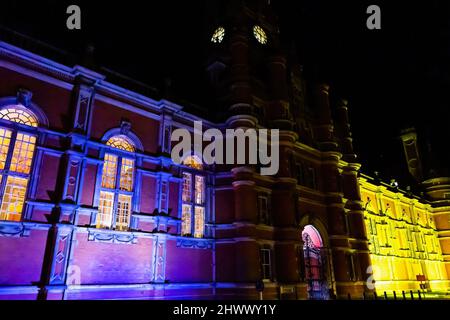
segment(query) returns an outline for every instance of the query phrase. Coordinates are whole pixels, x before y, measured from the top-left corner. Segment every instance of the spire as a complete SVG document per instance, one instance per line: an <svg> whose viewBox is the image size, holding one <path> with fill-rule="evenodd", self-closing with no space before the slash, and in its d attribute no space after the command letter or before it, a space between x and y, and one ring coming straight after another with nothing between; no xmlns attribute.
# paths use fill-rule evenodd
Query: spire
<svg viewBox="0 0 450 320"><path fill-rule="evenodd" d="M343 153L343 159L350 163L355 162L357 157L354 151L353 146L353 142L350 122L348 112L348 100L341 99L338 103L336 110L337 116L336 126L339 132L340 136L342 153Z"/></svg>
<svg viewBox="0 0 450 320"><path fill-rule="evenodd" d="M401 138L403 145L405 156L407 163L408 169L410 173L415 179L417 182L421 182L423 180L422 163L419 155L419 151L417 139L417 134L415 128L409 128L402 131L401 134Z"/></svg>

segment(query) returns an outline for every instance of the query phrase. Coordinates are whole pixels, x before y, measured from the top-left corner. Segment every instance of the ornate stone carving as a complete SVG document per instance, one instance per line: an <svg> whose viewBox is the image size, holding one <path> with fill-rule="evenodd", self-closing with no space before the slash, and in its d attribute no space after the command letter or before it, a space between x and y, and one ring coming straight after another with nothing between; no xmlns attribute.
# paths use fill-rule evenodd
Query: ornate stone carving
<svg viewBox="0 0 450 320"><path fill-rule="evenodd" d="M155 241L157 241L156 245L154 246L154 250L156 250L155 255L154 268L153 281L157 283L163 283L165 280L165 272L166 250L166 243L165 239L161 238L159 238Z"/></svg>
<svg viewBox="0 0 450 320"><path fill-rule="evenodd" d="M71 233L72 230L69 228L62 228L58 230L58 234L57 238L55 242L55 248L53 261L51 273L50 278L50 284L55 285L59 285L64 284L65 280L66 272L66 267L69 249L70 249Z"/></svg>
<svg viewBox="0 0 450 320"><path fill-rule="evenodd" d="M112 232L98 231L89 230L88 239L89 241L100 242L108 243L127 244L137 244L138 240L136 236L133 234L121 234Z"/></svg>
<svg viewBox="0 0 450 320"><path fill-rule="evenodd" d="M93 87L85 84L81 84L76 87L77 95L76 110L76 114L74 123L74 127L77 131L82 132L86 132L88 129L90 113L94 92Z"/></svg>
<svg viewBox="0 0 450 320"><path fill-rule="evenodd" d="M121 124L120 129L120 133L123 135L128 135L131 130L131 123L127 121L122 121Z"/></svg>
<svg viewBox="0 0 450 320"><path fill-rule="evenodd" d="M15 223L1 222L0 225L0 236L7 237L26 237L30 236L31 228L21 223Z"/></svg>
<svg viewBox="0 0 450 320"><path fill-rule="evenodd" d="M30 105L32 97L32 92L28 90L22 88L18 90L17 95L17 103L27 107Z"/></svg>
<svg viewBox="0 0 450 320"><path fill-rule="evenodd" d="M213 241L209 240L199 239L177 239L177 247L183 248L200 249L212 249L213 247Z"/></svg>
<svg viewBox="0 0 450 320"><path fill-rule="evenodd" d="M68 161L67 176L65 192L64 196L64 200L76 201L77 189L77 182L79 174L80 166L81 163L80 159L71 156Z"/></svg>

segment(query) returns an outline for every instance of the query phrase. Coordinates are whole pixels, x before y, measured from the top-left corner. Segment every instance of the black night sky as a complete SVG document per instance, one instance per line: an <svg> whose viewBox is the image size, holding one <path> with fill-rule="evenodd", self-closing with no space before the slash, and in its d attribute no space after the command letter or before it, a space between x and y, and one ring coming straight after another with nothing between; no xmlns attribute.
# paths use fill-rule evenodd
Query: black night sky
<svg viewBox="0 0 450 320"><path fill-rule="evenodd" d="M447 147L450 136L449 122L450 54L450 3L444 0L410 1L288 0L272 0L279 18L282 37L287 41L295 41L306 72L330 83L340 95L349 99L355 147L367 173L378 170L388 179L399 175L398 165L404 158L398 137L401 129L415 125L422 138L429 137L443 166L449 167ZM173 95L201 105L202 88L200 80L204 73L205 43L209 37L205 23L205 0L185 1L180 0L148 1L84 1L72 0L20 1L2 0L0 6L0 25L43 41L78 56L89 43L95 45L95 62L157 88L163 88L164 78L171 77L173 86ZM71 4L79 4L82 10L82 31L70 31L66 29L66 7ZM372 4L380 5L382 12L382 30L371 31L366 28L366 8Z"/></svg>

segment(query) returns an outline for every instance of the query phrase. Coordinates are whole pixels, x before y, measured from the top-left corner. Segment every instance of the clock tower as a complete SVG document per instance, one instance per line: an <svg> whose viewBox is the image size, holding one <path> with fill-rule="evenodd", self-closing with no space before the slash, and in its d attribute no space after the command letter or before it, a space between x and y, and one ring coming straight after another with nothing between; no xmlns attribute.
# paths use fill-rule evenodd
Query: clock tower
<svg viewBox="0 0 450 320"><path fill-rule="evenodd" d="M230 1L213 1L211 20L208 25L209 56L207 60L207 70L212 97L217 112L223 113L227 116L244 115L254 116L260 123L269 118L275 120L292 120L289 113L286 71L286 60L279 39L279 31L276 25L276 18L272 11L270 1L254 0L234 0ZM283 127L291 127L293 123L282 123Z"/></svg>
<svg viewBox="0 0 450 320"><path fill-rule="evenodd" d="M251 296L258 293L244 288L264 279L267 283L263 298L328 298L334 295L341 297L361 297L368 292L364 280L370 261L357 175L360 167L353 150L347 100L330 98L330 86L323 84L309 84L304 80L302 68L291 45L285 47L280 39L280 32L271 2L262 0L233 0L229 1L210 1L207 39L209 49L206 67L209 83L210 107L227 129L279 129L280 171L274 176L260 176L255 168L246 165L232 166L228 172L219 172L215 182L220 187L216 192L217 199L216 214L217 232L216 261L223 261L223 265L216 264L216 278L218 282L227 282L230 270L234 270L234 279L244 287L235 286L235 296ZM230 251L235 252L234 260L225 258ZM220 231L222 222L227 225L227 232ZM316 241L303 241L310 238L321 239Z"/></svg>

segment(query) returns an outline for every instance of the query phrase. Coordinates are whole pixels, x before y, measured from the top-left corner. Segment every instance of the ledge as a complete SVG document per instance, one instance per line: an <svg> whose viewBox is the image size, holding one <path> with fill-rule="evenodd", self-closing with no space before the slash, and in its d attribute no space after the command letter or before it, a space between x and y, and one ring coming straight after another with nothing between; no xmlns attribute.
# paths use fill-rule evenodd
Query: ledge
<svg viewBox="0 0 450 320"><path fill-rule="evenodd" d="M43 230L48 231L51 227L51 225L45 224L36 223L28 222L18 222L4 221L0 221L0 237L26 237L30 236L32 230Z"/></svg>

